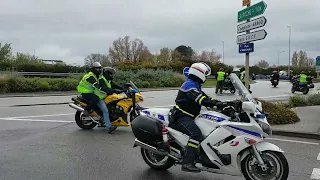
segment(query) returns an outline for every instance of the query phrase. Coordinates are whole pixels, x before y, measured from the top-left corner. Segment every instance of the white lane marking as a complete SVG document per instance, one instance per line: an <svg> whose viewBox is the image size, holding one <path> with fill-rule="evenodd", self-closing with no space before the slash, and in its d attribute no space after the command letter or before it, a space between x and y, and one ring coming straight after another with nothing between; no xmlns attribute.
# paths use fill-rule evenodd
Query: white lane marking
<svg viewBox="0 0 320 180"><path fill-rule="evenodd" d="M27 118L40 117L44 117L57 116L61 116L72 115L75 113L66 113L62 114L57 114L43 115L29 116L24 116L12 117L0 118L1 119L12 118L10 119L23 118Z"/></svg>
<svg viewBox="0 0 320 180"><path fill-rule="evenodd" d="M320 178L320 169L318 168L313 168L313 170L310 178L313 179L318 179L319 180Z"/></svg>
<svg viewBox="0 0 320 180"><path fill-rule="evenodd" d="M309 142L305 141L301 141L293 140L285 139L271 138L266 138L266 139L278 141L291 142L305 144L315 145L319 145L319 143Z"/></svg>
<svg viewBox="0 0 320 180"><path fill-rule="evenodd" d="M260 97L256 97L259 98L266 99L270 98L283 97L287 97L291 95L278 95L276 96L272 96Z"/></svg>
<svg viewBox="0 0 320 180"><path fill-rule="evenodd" d="M320 154L319 152L317 159L319 162L320 160Z"/></svg>
<svg viewBox="0 0 320 180"><path fill-rule="evenodd" d="M49 120L33 119L23 119L7 118L1 118L0 121L2 120L5 121L22 121L37 122L51 122L64 123L68 123L73 122L75 121L71 121L55 120Z"/></svg>

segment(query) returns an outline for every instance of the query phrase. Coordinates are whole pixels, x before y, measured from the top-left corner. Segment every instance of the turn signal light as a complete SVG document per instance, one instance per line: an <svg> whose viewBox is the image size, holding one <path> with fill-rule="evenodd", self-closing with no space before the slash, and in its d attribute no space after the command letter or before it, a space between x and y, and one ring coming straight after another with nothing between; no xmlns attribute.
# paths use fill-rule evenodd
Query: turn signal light
<svg viewBox="0 0 320 180"><path fill-rule="evenodd" d="M252 139L245 139L248 144L252 145L256 143L256 141Z"/></svg>

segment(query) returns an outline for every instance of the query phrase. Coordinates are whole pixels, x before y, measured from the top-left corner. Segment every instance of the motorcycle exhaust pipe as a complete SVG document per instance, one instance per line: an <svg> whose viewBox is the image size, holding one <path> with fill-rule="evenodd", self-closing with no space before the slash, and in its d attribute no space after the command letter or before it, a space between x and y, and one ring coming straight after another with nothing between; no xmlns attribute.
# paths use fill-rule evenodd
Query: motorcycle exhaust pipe
<svg viewBox="0 0 320 180"><path fill-rule="evenodd" d="M181 161L180 159L172 155L167 152L159 150L156 148L140 141L137 139L135 139L135 142L134 147L139 146L152 152L156 153L156 154L164 156L168 156L176 160L177 161Z"/></svg>
<svg viewBox="0 0 320 180"><path fill-rule="evenodd" d="M70 107L77 110L78 111L84 112L83 111L85 110L83 108L78 106L73 103L70 103L68 104L69 106Z"/></svg>

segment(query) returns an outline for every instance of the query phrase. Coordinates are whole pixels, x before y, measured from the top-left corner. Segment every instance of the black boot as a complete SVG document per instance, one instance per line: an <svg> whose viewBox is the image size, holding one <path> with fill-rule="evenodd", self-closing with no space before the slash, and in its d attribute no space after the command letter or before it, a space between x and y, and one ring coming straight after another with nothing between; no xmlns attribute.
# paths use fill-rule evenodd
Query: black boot
<svg viewBox="0 0 320 180"><path fill-rule="evenodd" d="M183 158L182 165L181 171L182 169L182 171L193 172L201 172L201 170L200 169L196 167L194 163L197 156L197 149L189 146L188 145L186 153Z"/></svg>
<svg viewBox="0 0 320 180"><path fill-rule="evenodd" d="M193 172L198 173L202 171L198 168L192 163L187 163L189 164L182 164L182 169L180 170L188 172Z"/></svg>

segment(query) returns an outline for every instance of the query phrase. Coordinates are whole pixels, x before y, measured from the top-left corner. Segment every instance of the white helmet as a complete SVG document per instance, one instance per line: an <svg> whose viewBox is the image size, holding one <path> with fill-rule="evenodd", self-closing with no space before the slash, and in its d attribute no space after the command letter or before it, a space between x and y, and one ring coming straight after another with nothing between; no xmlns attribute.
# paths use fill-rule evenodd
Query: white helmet
<svg viewBox="0 0 320 180"><path fill-rule="evenodd" d="M206 77L210 75L211 75L211 68L205 63L195 63L193 64L192 64L189 70L189 75L191 74L199 78L204 82L206 81Z"/></svg>
<svg viewBox="0 0 320 180"><path fill-rule="evenodd" d="M95 62L92 64L92 68L102 68L102 64L101 66L100 62Z"/></svg>

